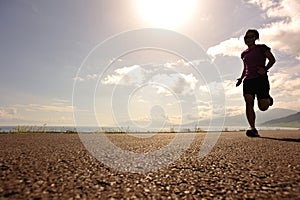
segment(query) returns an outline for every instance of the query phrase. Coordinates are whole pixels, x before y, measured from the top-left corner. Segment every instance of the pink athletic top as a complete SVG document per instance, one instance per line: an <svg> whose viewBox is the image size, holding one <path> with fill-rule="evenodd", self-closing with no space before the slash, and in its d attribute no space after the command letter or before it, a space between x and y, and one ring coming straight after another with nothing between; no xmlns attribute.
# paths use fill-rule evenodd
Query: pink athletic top
<svg viewBox="0 0 300 200"><path fill-rule="evenodd" d="M241 57L246 67L246 70L245 79L251 79L256 78L262 76L256 72L258 71L257 67L264 67L266 63L266 58L265 53L266 51L270 51L270 48L264 44L258 44L252 49L246 49L246 50L242 52Z"/></svg>

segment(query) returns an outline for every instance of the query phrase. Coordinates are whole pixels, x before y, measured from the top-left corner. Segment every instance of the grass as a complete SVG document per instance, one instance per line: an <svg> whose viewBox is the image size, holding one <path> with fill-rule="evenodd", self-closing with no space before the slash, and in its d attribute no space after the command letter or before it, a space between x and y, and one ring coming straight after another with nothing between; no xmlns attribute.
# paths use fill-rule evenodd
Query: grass
<svg viewBox="0 0 300 200"><path fill-rule="evenodd" d="M55 130L47 130L47 127L45 123L43 126L19 125L11 129L13 130L5 131L0 129L0 134L35 134L50 133L71 134L76 134L79 132L75 129L77 128L72 128L64 130L65 131ZM107 128L109 129L102 127L104 128L100 128L98 131L94 131L97 133L112 134L117 134L138 133L137 131L131 131L129 127L125 130L117 128ZM190 129L186 129L178 130L170 129L170 131L161 131L158 133L189 133L193 132L200 133L204 133L208 132L200 128L195 129L195 130ZM222 132L237 132L244 131L247 129L231 129L227 127L222 128ZM299 128L299 131L300 130L299 126L295 126L295 124L289 124L289 126L282 126L287 124L286 123L282 124L278 124L278 127L284 127ZM149 132L144 132L147 133L157 133L154 131L147 131Z"/></svg>
<svg viewBox="0 0 300 200"><path fill-rule="evenodd" d="M0 129L0 133L12 134L25 134L40 133L65 133L70 134L77 133L76 129L68 129L65 131L52 131L46 130L47 128L45 123L43 126L20 125L16 126L11 130L7 131L1 131Z"/></svg>

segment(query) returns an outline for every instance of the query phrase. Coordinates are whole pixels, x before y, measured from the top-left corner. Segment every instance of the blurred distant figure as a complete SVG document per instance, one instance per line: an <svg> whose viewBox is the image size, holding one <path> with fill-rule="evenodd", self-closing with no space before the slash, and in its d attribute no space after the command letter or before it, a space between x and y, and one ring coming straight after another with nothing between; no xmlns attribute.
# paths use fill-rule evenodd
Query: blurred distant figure
<svg viewBox="0 0 300 200"><path fill-rule="evenodd" d="M273 105L273 98L269 95L270 86L267 73L269 69L273 66L275 62L275 58L271 52L269 47L264 44L254 44L259 38L259 34L257 30L253 29L249 29L246 33L244 37L244 41L248 48L242 52L241 57L243 61L244 67L241 77L237 80L236 86L239 86L243 81L243 94L246 106L246 115L250 128L246 131L246 135L250 137L259 137L258 131L256 130L255 123L255 118L254 105L255 95L257 98L258 106L261 111L266 111L269 107ZM266 65L266 60L269 62Z"/></svg>

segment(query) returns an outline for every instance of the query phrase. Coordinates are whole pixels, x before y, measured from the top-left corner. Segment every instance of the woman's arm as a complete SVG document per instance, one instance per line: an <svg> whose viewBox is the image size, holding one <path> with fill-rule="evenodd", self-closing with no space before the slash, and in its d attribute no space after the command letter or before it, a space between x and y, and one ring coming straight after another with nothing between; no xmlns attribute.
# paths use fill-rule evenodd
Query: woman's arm
<svg viewBox="0 0 300 200"><path fill-rule="evenodd" d="M236 87L237 87L241 84L243 79L244 79L246 71L246 66L244 62L244 65L241 77L237 79L239 81L236 83Z"/></svg>
<svg viewBox="0 0 300 200"><path fill-rule="evenodd" d="M273 66L276 61L274 55L270 52L272 51L267 51L266 50L265 55L268 60L268 62L266 66L262 67L258 67L258 71L257 72L261 75L263 75L267 73L269 69Z"/></svg>
<svg viewBox="0 0 300 200"><path fill-rule="evenodd" d="M265 65L266 70L268 70L273 66L276 61L275 57L274 56L271 52L272 51L266 51L265 54L266 58L267 56L268 62L266 66Z"/></svg>

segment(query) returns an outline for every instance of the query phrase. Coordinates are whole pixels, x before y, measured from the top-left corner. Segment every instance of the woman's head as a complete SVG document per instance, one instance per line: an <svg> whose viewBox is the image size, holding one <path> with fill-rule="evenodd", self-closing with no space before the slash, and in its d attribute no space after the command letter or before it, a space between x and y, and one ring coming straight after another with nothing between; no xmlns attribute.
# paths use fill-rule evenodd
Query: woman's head
<svg viewBox="0 0 300 200"><path fill-rule="evenodd" d="M259 39L259 32L255 29L248 29L245 35L245 39L247 36L255 36L255 39Z"/></svg>
<svg viewBox="0 0 300 200"><path fill-rule="evenodd" d="M259 40L259 32L255 29L251 29L247 30L247 31L244 37L245 44L249 45L248 46L252 44L255 44L255 42L258 38Z"/></svg>

